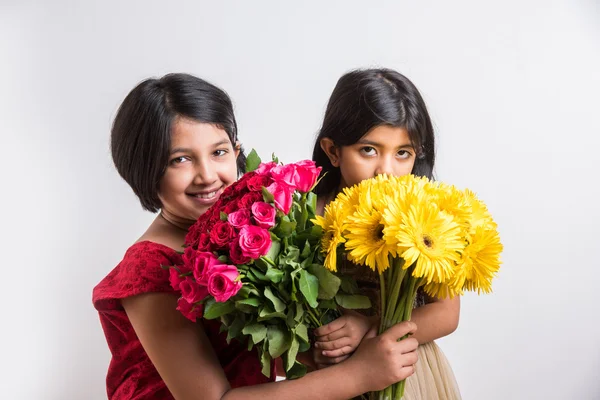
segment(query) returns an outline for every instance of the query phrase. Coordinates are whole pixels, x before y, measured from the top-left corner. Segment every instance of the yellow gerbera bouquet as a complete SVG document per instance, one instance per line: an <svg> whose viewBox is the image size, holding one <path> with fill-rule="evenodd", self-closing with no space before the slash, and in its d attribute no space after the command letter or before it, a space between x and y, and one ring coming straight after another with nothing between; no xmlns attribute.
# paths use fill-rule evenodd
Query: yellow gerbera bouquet
<svg viewBox="0 0 600 400"><path fill-rule="evenodd" d="M417 291L421 286L429 296L444 298L462 294L465 290L487 293L491 292L491 283L499 268L502 247L496 225L483 202L470 190L460 190L453 186L410 175L399 177L380 175L343 190L325 209L324 216L317 216L313 222L325 231L321 241L321 250L325 256L325 266L332 271L337 271L337 256L339 251L356 264L365 265L378 272L380 279L381 305L380 314L381 318L380 333L397 323L410 319ZM374 395L380 399L401 399L404 391L404 380Z"/></svg>

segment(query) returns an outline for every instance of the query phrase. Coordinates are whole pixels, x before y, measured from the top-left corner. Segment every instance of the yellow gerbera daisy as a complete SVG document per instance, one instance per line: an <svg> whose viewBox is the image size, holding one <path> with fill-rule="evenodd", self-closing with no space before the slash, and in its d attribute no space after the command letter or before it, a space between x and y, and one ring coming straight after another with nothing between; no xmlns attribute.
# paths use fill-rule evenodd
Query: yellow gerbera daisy
<svg viewBox="0 0 600 400"><path fill-rule="evenodd" d="M460 260L450 285L457 291L467 290L487 293L491 293L491 281L497 273L501 264L500 255L503 249L498 232L494 229L487 229L483 226L478 226L475 230L474 234L470 236L470 242L464 249Z"/></svg>
<svg viewBox="0 0 600 400"><path fill-rule="evenodd" d="M323 230L323 235L321 239L321 253L326 255L324 266L332 271L337 271L337 249L339 245L345 242L343 235L347 215L346 213L344 201L333 201L325 207L324 216L317 216L312 221L315 225L320 226Z"/></svg>
<svg viewBox="0 0 600 400"><path fill-rule="evenodd" d="M396 256L396 245L387 243L383 236L384 222L381 213L373 207L370 201L366 201L360 204L355 212L348 217L348 221L345 247L348 252L348 259L360 265L366 265L373 270L377 269L380 274L389 267L389 255Z"/></svg>
<svg viewBox="0 0 600 400"><path fill-rule="evenodd" d="M465 198L470 205L472 212L470 220L470 230L472 235L479 226L483 226L487 229L493 230L497 229L497 225L494 221L486 206L482 201L478 199L475 193L468 189L464 190Z"/></svg>
<svg viewBox="0 0 600 400"><path fill-rule="evenodd" d="M449 214L439 210L436 204L426 201L421 201L411 204L407 212L400 214L397 220L387 220L391 225L397 227L395 236L398 241L398 251L405 260L405 269L417 262L412 276L425 278L427 283L433 282L440 283L446 282L452 275L455 263L459 261L460 251L464 249L465 245L464 239L460 236L461 228Z"/></svg>

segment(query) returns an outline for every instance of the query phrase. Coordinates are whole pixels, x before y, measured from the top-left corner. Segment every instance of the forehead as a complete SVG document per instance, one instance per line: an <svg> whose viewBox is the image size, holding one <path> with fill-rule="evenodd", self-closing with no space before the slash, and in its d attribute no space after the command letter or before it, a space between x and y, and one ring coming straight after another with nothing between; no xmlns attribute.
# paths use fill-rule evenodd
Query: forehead
<svg viewBox="0 0 600 400"><path fill-rule="evenodd" d="M395 147L411 145L410 135L406 129L402 127L395 127L384 125L380 125L369 130L358 142L375 144L388 147Z"/></svg>
<svg viewBox="0 0 600 400"><path fill-rule="evenodd" d="M193 148L198 147L207 147L230 142L228 135L223 129L213 124L205 123L182 118L178 118L174 122L171 135L171 147L189 147Z"/></svg>

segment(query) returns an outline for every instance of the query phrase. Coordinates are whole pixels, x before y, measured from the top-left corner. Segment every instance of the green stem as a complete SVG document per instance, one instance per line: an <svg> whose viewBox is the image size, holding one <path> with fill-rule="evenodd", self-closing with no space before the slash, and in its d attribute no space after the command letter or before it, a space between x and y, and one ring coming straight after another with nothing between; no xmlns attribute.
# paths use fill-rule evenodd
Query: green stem
<svg viewBox="0 0 600 400"><path fill-rule="evenodd" d="M400 291L402 283L406 274L406 270L402 269L403 262L400 258L394 261L393 266L393 275L392 280L388 283L392 286L389 295L389 300L387 308L385 312L385 316L387 323L387 328L391 327L391 326L399 321L393 319L395 312L399 305L399 300L401 297L401 291Z"/></svg>
<svg viewBox="0 0 600 400"><path fill-rule="evenodd" d="M379 333L382 333L385 329L385 315L384 310L386 310L386 282L384 277L384 273L380 273L379 275L380 279L380 294L381 292L380 320Z"/></svg>
<svg viewBox="0 0 600 400"><path fill-rule="evenodd" d="M300 219L298 222L298 231L301 232L305 230L306 223L308 218L308 212L306 204L307 195L305 192L301 197L299 205L300 207Z"/></svg>

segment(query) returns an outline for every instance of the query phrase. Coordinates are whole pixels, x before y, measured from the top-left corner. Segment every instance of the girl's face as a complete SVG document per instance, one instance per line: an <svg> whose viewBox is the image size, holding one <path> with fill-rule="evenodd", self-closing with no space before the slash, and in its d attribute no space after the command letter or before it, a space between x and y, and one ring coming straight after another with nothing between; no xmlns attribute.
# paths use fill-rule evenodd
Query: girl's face
<svg viewBox="0 0 600 400"><path fill-rule="evenodd" d="M217 201L225 188L237 179L237 169L236 160L239 153L239 147L234 148L226 132L212 124L198 122L178 117L173 127L171 141L171 152L168 165L159 185L159 198L162 203L162 212L183 222L192 223Z"/></svg>
<svg viewBox="0 0 600 400"><path fill-rule="evenodd" d="M336 147L331 139L327 138L322 139L321 146L328 156L333 166L340 168L341 176L341 184L340 189L354 185L364 180L380 174L386 174L396 176L403 176L411 173L416 159L416 154L407 131L403 128L381 125L372 129L353 145Z"/></svg>

